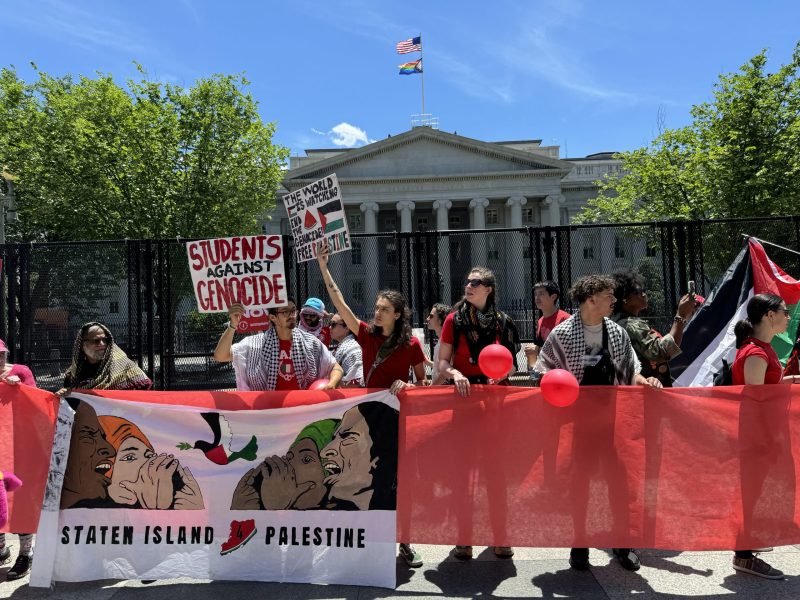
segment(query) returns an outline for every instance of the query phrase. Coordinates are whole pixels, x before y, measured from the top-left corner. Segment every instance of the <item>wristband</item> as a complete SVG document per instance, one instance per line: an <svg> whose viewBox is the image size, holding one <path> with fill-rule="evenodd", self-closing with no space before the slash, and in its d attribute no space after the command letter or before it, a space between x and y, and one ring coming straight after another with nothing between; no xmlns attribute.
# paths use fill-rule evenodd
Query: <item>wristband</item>
<svg viewBox="0 0 800 600"><path fill-rule="evenodd" d="M687 321L687 319L677 315L673 318L673 322L678 323L682 323L680 324L685 325Z"/></svg>
<svg viewBox="0 0 800 600"><path fill-rule="evenodd" d="M230 329L234 331L234 333L237 329L237 327L232 326L229 322L227 325L227 329Z"/></svg>

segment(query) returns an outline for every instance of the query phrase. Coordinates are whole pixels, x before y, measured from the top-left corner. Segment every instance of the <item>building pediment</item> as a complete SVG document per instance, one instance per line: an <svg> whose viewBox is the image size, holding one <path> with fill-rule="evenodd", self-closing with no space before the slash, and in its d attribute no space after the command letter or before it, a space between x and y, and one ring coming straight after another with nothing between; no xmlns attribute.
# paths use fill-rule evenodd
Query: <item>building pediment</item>
<svg viewBox="0 0 800 600"><path fill-rule="evenodd" d="M290 191L334 172L341 182L356 182L447 178L514 175L551 176L562 178L574 167L571 163L532 152L518 150L501 145L484 142L425 127L417 127L407 132L355 149L338 153L322 160L288 171L283 182Z"/></svg>

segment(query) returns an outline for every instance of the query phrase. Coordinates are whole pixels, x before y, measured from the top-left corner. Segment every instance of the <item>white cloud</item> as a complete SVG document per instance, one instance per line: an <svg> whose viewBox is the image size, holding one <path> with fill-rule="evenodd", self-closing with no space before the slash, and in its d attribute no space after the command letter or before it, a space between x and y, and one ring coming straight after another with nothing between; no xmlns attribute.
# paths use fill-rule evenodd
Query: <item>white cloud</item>
<svg viewBox="0 0 800 600"><path fill-rule="evenodd" d="M328 133L333 144L340 147L346 147L351 148L361 144L371 143L372 140L369 139L366 132L357 126L342 122L331 129Z"/></svg>

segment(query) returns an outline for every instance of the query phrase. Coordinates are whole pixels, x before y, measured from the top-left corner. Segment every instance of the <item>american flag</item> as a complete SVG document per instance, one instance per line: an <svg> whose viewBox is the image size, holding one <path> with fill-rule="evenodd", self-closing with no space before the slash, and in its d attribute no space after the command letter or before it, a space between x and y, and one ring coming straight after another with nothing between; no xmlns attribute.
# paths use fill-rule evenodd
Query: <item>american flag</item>
<svg viewBox="0 0 800 600"><path fill-rule="evenodd" d="M398 54L404 54L413 52L417 51L421 51L421 37L414 37L397 43L396 48Z"/></svg>

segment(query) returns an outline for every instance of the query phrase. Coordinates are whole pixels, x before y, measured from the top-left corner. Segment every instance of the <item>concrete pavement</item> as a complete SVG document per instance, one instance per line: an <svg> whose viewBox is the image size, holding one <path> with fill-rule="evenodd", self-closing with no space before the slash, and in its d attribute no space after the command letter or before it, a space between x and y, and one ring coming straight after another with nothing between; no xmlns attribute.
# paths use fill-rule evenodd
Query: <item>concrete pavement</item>
<svg viewBox="0 0 800 600"><path fill-rule="evenodd" d="M10 565L0 566L0 598L26 599L55 598L66 600L125 600L133 598L151 600L209 600L224 597L232 599L267 597L306 600L337 598L360 600L403 598L423 599L468 598L572 598L612 600L634 597L638 600L687 598L692 597L720 600L736 594L737 598L754 599L800 598L800 546L781 547L761 556L788 575L784 580L772 581L736 573L731 566L732 552L676 552L644 549L641 553L643 567L636 573L625 572L610 555L610 551L591 550L592 569L588 572L575 572L567 564L568 549L517 548L513 560L497 559L491 550L477 547L475 560L463 562L450 557L450 546L419 546L426 564L418 569L410 569L399 559L397 565L398 589L247 582L208 582L192 580L162 580L146 585L136 581L101 581L76 584L58 583L52 591L28 588L27 579L17 582L4 582L4 575ZM16 540L11 536L14 554L17 546Z"/></svg>

